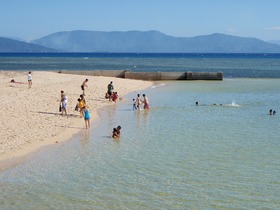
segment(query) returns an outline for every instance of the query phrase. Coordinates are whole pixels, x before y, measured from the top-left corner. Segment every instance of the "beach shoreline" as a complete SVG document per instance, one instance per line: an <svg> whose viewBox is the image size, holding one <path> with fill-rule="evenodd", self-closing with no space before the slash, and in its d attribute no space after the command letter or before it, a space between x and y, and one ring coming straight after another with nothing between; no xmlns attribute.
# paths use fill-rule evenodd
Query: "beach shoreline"
<svg viewBox="0 0 280 210"><path fill-rule="evenodd" d="M85 95L91 114L91 124L98 119L97 110L102 107L111 105L115 102L111 102L104 98L108 83L113 80L115 90L121 97L129 93L142 90L152 86L153 82L109 77L79 75L65 74L61 74L49 71L36 71L32 72L33 80L32 88L28 89L27 72L19 71L0 71L0 84L1 108L0 113L2 117L0 123L1 130L0 151L0 170L16 163L21 162L32 153L45 146L59 144L66 141L85 128L85 124L84 119L79 117L79 112L74 110L80 94L82 94L81 85L85 78L89 80ZM59 113L60 93L63 89L68 98L67 110L68 116L63 116ZM9 82L14 79L15 83Z"/></svg>

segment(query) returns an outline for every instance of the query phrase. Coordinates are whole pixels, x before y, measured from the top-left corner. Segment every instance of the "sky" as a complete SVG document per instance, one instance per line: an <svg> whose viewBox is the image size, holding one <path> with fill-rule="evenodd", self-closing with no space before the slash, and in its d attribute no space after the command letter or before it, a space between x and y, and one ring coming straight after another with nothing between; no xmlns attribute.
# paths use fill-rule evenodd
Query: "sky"
<svg viewBox="0 0 280 210"><path fill-rule="evenodd" d="M18 38L26 41L30 41L60 31L86 30L95 31L127 31L134 30L143 31L156 30L168 35L178 37L189 37L219 33L244 37L254 37L265 41L280 40L280 0L0 0L0 37Z"/></svg>

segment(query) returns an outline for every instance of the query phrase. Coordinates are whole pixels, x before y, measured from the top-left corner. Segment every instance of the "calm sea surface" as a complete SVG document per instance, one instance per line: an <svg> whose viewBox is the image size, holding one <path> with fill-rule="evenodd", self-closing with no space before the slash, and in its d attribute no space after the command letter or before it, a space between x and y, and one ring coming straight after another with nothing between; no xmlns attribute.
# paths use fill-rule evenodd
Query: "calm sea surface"
<svg viewBox="0 0 280 210"><path fill-rule="evenodd" d="M62 70L130 70L134 72L156 71L169 72L185 72L189 71L196 72L215 72L219 71L223 72L225 77L266 78L280 78L280 54L207 54L161 53L149 53L151 54L137 53L32 53L0 53L0 70L24 70L22 71L51 70L55 71Z"/></svg>
<svg viewBox="0 0 280 210"><path fill-rule="evenodd" d="M222 81L178 81L174 82L158 81L153 87L138 93L145 94L150 98L151 110L132 111L132 99L136 97L136 92L128 95L121 101L116 104L99 110L100 120L93 120L91 130L82 130L65 144L59 144L45 149L28 160L12 168L0 172L0 209L280 209L280 96L280 76L272 79L258 78L227 78ZM267 72L262 68L267 67L269 72L278 72L279 58L254 58L246 59L246 68L252 66L248 71ZM237 77L248 77L239 58L215 58L204 59L221 66L220 60L228 64L223 64L223 69L227 68L240 72ZM121 137L117 142L109 138L113 126L122 125ZM268 115L269 109L277 110L277 115ZM175 61L190 59L195 66L195 58L179 58ZM153 62L142 61L143 65L152 66ZM256 63L268 62L260 67ZM178 64L173 62L171 69ZM201 105L195 106L196 100ZM132 63L131 58L120 58L127 59Z"/></svg>

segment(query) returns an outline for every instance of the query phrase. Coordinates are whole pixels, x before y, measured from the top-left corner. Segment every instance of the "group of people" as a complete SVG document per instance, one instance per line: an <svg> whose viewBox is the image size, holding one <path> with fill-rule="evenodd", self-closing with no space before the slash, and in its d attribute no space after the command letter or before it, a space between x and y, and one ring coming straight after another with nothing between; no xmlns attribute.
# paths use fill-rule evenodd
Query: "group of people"
<svg viewBox="0 0 280 210"><path fill-rule="evenodd" d="M90 115L88 107L86 103L85 96L85 87L87 87L87 85L88 79L87 79L82 83L81 88L83 92L77 100L77 103L75 107L75 110L80 112L80 118L84 117L86 128L86 129L90 128ZM60 111L62 115L67 115L67 108L68 98L63 90L61 90L61 97L60 101L59 110Z"/></svg>
<svg viewBox="0 0 280 210"><path fill-rule="evenodd" d="M107 89L107 91L105 95L105 97L107 100L108 98L110 102L111 101L116 102L119 97L118 93L113 91L114 89L113 83L112 81L108 84Z"/></svg>
<svg viewBox="0 0 280 210"><path fill-rule="evenodd" d="M271 109L269 111L269 115L275 115L276 113L276 111Z"/></svg>
<svg viewBox="0 0 280 210"><path fill-rule="evenodd" d="M75 109L75 110L80 112L80 118L84 117L86 128L86 129L90 128L90 117L89 108L87 104L86 103L85 97L82 93L79 98L76 100L78 101L76 106Z"/></svg>
<svg viewBox="0 0 280 210"><path fill-rule="evenodd" d="M270 109L268 113L270 115L276 115L276 110ZM216 103L212 104L215 106L220 105L221 106L224 104L214 104ZM196 100L195 105L198 106L199 106L199 104ZM236 103L234 102L233 102L234 104Z"/></svg>
<svg viewBox="0 0 280 210"><path fill-rule="evenodd" d="M27 75L27 79L28 83L27 82L28 86L29 90L32 86L32 74L30 70ZM22 84L27 84L24 82L16 82L15 79L13 79L9 82L13 83Z"/></svg>
<svg viewBox="0 0 280 210"><path fill-rule="evenodd" d="M143 109L150 109L149 101L147 96L144 94L142 95L143 99L140 98L140 94L137 94L137 98L135 99L133 99L133 109L136 110L141 110L141 106L143 103Z"/></svg>
<svg viewBox="0 0 280 210"><path fill-rule="evenodd" d="M77 100L78 102L76 106L75 110L80 111L80 118L84 117L84 118L86 129L90 128L90 114L88 105L86 104L85 95L85 88L88 87L87 82L88 84L88 79L84 79L86 80L82 83L81 88L83 92Z"/></svg>
<svg viewBox="0 0 280 210"><path fill-rule="evenodd" d="M85 79L81 86L82 94L79 95L81 96L77 99L77 103L75 109L75 110L80 112L80 118L84 117L86 129L90 128L90 115L89 108L86 102L85 97L85 91L88 86L87 84L89 80ZM134 101L133 105L133 109L136 110L141 110L141 106L143 105L143 109L149 109L150 107L148 98L144 93L142 96L143 98L140 97L140 94L137 94L137 98L132 100ZM117 92L113 92L114 88L112 80L108 85L107 87L107 91L105 97L110 101L114 101L115 103L118 98L118 96ZM62 89L61 92L61 97L59 109L62 115L67 115L67 105L68 99L64 91ZM120 133L121 127L120 125L115 128L113 128L112 138L120 138Z"/></svg>
<svg viewBox="0 0 280 210"><path fill-rule="evenodd" d="M120 137L120 133L121 127L120 125L118 126L116 127L118 128L113 128L113 130L112 137L115 138L119 138Z"/></svg>

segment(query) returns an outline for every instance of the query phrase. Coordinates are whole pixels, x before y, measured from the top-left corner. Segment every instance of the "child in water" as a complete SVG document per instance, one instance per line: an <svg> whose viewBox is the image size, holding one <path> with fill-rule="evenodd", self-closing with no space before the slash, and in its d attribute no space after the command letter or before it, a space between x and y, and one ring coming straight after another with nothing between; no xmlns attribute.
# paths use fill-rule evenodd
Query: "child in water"
<svg viewBox="0 0 280 210"><path fill-rule="evenodd" d="M113 132L112 137L115 138L116 138L120 137L120 132L121 128L120 124L117 128L113 128Z"/></svg>
<svg viewBox="0 0 280 210"><path fill-rule="evenodd" d="M136 101L137 100L133 99L133 110L137 110Z"/></svg>
<svg viewBox="0 0 280 210"><path fill-rule="evenodd" d="M112 101L116 102L118 98L118 93L117 92L113 92L112 96L110 97L112 97Z"/></svg>
<svg viewBox="0 0 280 210"><path fill-rule="evenodd" d="M90 128L90 115L87 105L84 109L84 117L86 128L86 129Z"/></svg>
<svg viewBox="0 0 280 210"><path fill-rule="evenodd" d="M112 136L114 139L117 135L117 128L113 128Z"/></svg>

